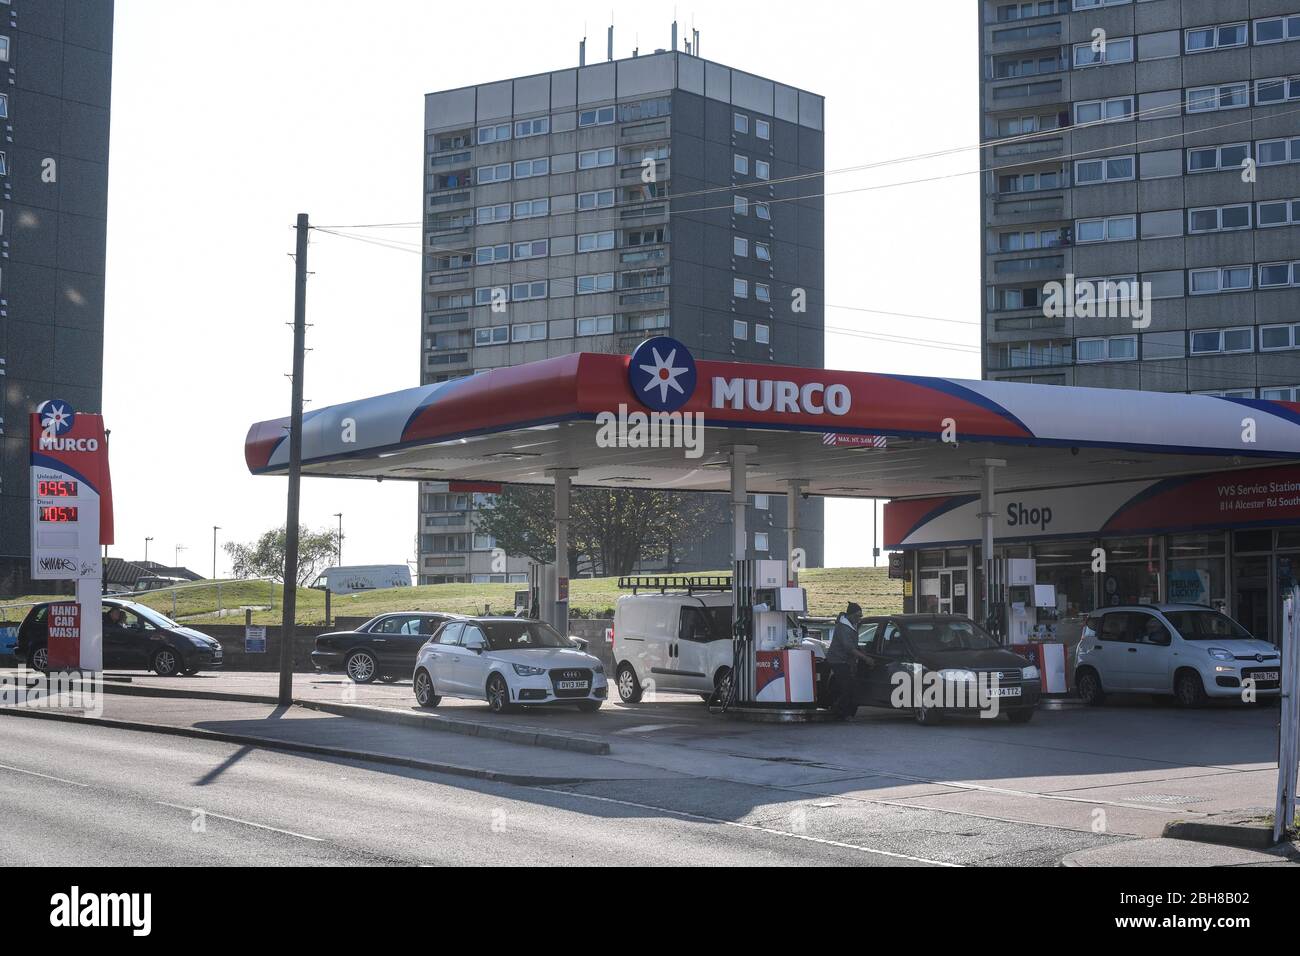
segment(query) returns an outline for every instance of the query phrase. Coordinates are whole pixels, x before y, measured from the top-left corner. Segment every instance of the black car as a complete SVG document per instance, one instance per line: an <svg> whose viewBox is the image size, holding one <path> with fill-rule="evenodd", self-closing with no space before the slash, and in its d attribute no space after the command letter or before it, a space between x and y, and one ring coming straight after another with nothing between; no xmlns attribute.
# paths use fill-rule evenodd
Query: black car
<svg viewBox="0 0 1300 956"><path fill-rule="evenodd" d="M459 619L462 615L434 612L401 612L378 615L354 630L327 633L317 637L311 657L313 667L322 672L345 672L353 682L368 683L377 678L387 681L409 676L413 672L418 650L440 626L448 620Z"/></svg>
<svg viewBox="0 0 1300 956"><path fill-rule="evenodd" d="M198 631L175 622L152 608L130 601L106 598L101 601L103 664L105 668L149 669L161 676L190 676L205 668L220 667L223 660L222 646L218 641ZM19 629L15 656L33 669L42 672L48 672L48 616L51 602L33 605Z"/></svg>
<svg viewBox="0 0 1300 956"><path fill-rule="evenodd" d="M998 710L1016 724L1030 721L1040 696L1040 679L1034 664L1000 644L978 624L960 615L903 614L884 617L864 618L859 624L858 644L870 664L859 662L855 672L855 695L859 705L909 709L919 724L938 724L944 716L975 715L980 712L980 688L987 704L990 693L998 697Z"/></svg>

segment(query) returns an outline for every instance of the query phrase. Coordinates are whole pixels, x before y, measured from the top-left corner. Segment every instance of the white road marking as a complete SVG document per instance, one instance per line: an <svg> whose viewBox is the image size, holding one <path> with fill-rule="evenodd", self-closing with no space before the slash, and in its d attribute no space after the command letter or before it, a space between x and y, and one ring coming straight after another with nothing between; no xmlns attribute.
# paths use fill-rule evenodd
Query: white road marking
<svg viewBox="0 0 1300 956"><path fill-rule="evenodd" d="M92 785L29 770L8 765L0 764L0 770L6 770L66 784L87 789L93 789Z"/></svg>
<svg viewBox="0 0 1300 956"><path fill-rule="evenodd" d="M192 813L201 813L205 818L209 817L298 838L316 842L328 842L323 838L309 835L274 827L256 822L203 810L199 807L188 806L161 801L155 801L157 804Z"/></svg>
<svg viewBox="0 0 1300 956"><path fill-rule="evenodd" d="M943 867L961 868L962 864L934 860L822 838L779 830L774 828L711 817L680 810L576 792L539 787L538 791L669 814L683 818L794 839L821 845L847 849L866 854L872 854Z"/></svg>
<svg viewBox="0 0 1300 956"><path fill-rule="evenodd" d="M676 726L672 724L647 724L622 729L614 732L620 734L646 733L666 729L671 729Z"/></svg>

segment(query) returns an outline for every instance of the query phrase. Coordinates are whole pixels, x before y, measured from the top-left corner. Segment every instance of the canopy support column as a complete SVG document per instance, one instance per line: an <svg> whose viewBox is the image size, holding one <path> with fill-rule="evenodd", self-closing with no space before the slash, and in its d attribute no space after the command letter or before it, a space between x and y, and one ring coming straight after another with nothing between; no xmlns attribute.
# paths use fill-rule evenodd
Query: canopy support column
<svg viewBox="0 0 1300 956"><path fill-rule="evenodd" d="M733 445L727 447L731 470L731 499L733 515L733 561L741 561L748 558L748 538L746 524L747 492L747 456L757 451L757 445Z"/></svg>
<svg viewBox="0 0 1300 956"><path fill-rule="evenodd" d="M555 528L555 576L548 623L563 635L568 635L569 576L568 564L571 478L577 474L577 468L547 468L547 474L554 478Z"/></svg>
<svg viewBox="0 0 1300 956"><path fill-rule="evenodd" d="M787 557L787 585L794 587L798 587L798 574L805 564L805 555L798 543L799 505L803 492L808 483L806 479L789 479L787 483L786 503L787 507L786 519L788 552Z"/></svg>
<svg viewBox="0 0 1300 956"><path fill-rule="evenodd" d="M995 520L998 514L995 507L995 469L1006 466L1005 459L986 458L971 460L971 464L982 469L981 486L981 509L977 514L982 524L982 559L984 575L984 616L989 621L997 609L999 590L995 581L994 545L995 541ZM1005 634L1005 621L1000 629Z"/></svg>

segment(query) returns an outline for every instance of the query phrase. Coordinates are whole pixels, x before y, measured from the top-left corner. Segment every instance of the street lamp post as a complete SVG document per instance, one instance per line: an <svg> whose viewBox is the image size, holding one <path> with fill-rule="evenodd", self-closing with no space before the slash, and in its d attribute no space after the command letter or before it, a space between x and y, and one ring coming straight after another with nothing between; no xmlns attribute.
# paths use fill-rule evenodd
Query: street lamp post
<svg viewBox="0 0 1300 956"><path fill-rule="evenodd" d="M338 520L338 532L336 554L337 565L342 566L342 540L343 536L342 519L342 513L335 513L334 515Z"/></svg>
<svg viewBox="0 0 1300 956"><path fill-rule="evenodd" d="M213 526L213 567L212 576L214 580L217 578L217 532L222 528L219 526Z"/></svg>
<svg viewBox="0 0 1300 956"><path fill-rule="evenodd" d="M183 550L187 550L187 546L178 544L174 549L174 568L179 568L179 552Z"/></svg>
<svg viewBox="0 0 1300 956"><path fill-rule="evenodd" d="M144 542L145 545L144 550L144 561L147 565L148 560L148 556L149 544L153 539L152 537L145 537Z"/></svg>

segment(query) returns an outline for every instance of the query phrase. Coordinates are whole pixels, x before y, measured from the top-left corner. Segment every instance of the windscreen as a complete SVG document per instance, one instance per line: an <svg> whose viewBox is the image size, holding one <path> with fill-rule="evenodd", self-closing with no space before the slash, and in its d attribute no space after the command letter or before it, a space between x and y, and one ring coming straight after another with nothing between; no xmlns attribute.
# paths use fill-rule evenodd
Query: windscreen
<svg viewBox="0 0 1300 956"><path fill-rule="evenodd" d="M904 626L904 632L914 650L918 652L937 651L997 649L1001 646L985 631L971 620L945 620L909 621Z"/></svg>
<svg viewBox="0 0 1300 956"><path fill-rule="evenodd" d="M1220 612L1209 609L1203 610L1165 611L1165 615L1185 640L1235 639L1240 640L1249 640L1254 638L1244 627Z"/></svg>
<svg viewBox="0 0 1300 956"><path fill-rule="evenodd" d="M512 650L546 648L572 648L573 644L547 624L534 621L493 621L491 622L478 622L478 626L482 629L492 650Z"/></svg>

